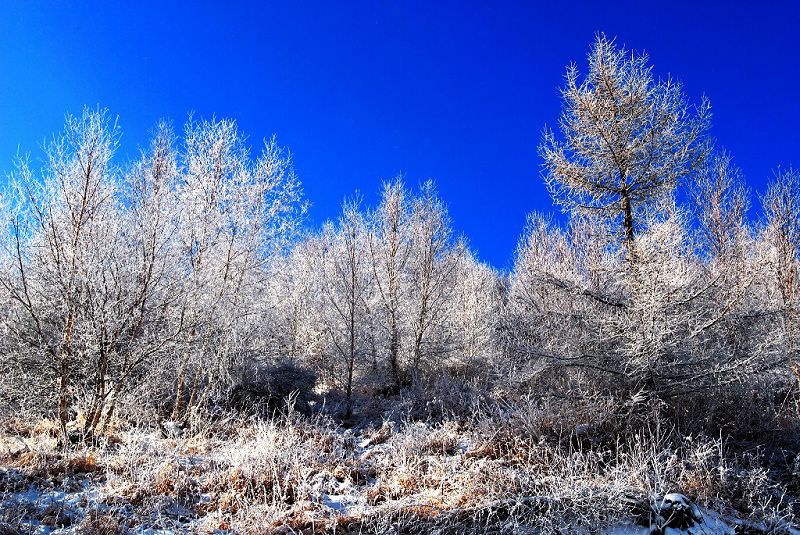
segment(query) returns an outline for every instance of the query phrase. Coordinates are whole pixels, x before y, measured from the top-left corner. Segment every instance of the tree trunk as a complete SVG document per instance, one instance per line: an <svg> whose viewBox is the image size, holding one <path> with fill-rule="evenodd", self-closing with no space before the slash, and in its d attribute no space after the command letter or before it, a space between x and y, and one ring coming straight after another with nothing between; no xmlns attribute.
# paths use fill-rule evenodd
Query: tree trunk
<svg viewBox="0 0 800 535"><path fill-rule="evenodd" d="M393 378L396 386L400 386L401 383L398 358L399 348L399 339L397 331L397 321L394 313L392 313L390 320L389 359Z"/></svg>
<svg viewBox="0 0 800 535"><path fill-rule="evenodd" d="M68 411L68 398L70 367L70 363L72 336L74 325L74 315L71 310L68 314L61 345L59 349L59 395L58 408L59 420L61 428L65 441L68 439L67 433Z"/></svg>
<svg viewBox="0 0 800 535"><path fill-rule="evenodd" d="M634 223L630 195L627 189L623 188L621 195L622 196L623 223L625 236L624 239L625 245L629 255L629 258L632 262L635 258L634 239Z"/></svg>

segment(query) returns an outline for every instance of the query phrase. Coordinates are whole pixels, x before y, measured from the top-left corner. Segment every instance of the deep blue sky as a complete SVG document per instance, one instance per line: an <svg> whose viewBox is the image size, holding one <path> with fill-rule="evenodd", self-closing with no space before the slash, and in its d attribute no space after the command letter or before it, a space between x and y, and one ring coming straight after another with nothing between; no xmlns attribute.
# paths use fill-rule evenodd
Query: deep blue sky
<svg viewBox="0 0 800 535"><path fill-rule="evenodd" d="M693 102L704 93L712 100L715 136L732 154L757 192L776 166L800 165L800 9L797 2L566 2L562 1L506 3L494 2L307 2L287 1L212 6L199 2L129 2L127 6L79 2L6 2L0 10L0 170L8 171L18 150L38 158L42 141L60 128L65 112L78 113L84 104L106 106L119 117L124 134L120 160L132 158L158 119L166 116L181 126L188 112L236 118L255 146L273 133L291 150L311 206L311 224L336 216L342 199L357 189L374 202L382 180L403 172L411 184L434 177L459 231L466 235L481 258L507 268L528 211L553 209L542 182L537 147L544 124L555 125L560 109L559 90L567 63L583 65L595 32L602 31L627 46L648 52L658 73L679 77Z"/></svg>

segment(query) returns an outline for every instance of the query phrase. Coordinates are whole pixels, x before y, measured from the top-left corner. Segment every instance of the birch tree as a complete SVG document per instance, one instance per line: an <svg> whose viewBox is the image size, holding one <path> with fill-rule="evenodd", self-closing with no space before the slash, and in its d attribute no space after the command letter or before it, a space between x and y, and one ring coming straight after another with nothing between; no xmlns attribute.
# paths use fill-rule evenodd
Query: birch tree
<svg viewBox="0 0 800 535"><path fill-rule="evenodd" d="M183 347L177 373L173 417L178 419L187 407L197 402L198 388L207 381L212 390L225 384L231 356L226 350L233 334L240 334L252 317L253 303L248 297L254 297L253 290L270 256L285 246L301 215L300 188L292 167L290 155L278 146L274 139L267 141L259 156L253 161L234 120L187 122L184 135L183 175L179 189L179 238L181 242L181 265L187 274L185 298L180 316L184 325Z"/></svg>
<svg viewBox="0 0 800 535"><path fill-rule="evenodd" d="M400 361L403 315L402 307L403 303L406 271L411 252L409 232L409 211L406 188L399 177L392 182L385 183L380 204L376 210L370 214L369 251L377 292L376 301L383 317L381 328L385 335L387 357L390 373L395 386L399 386L404 380Z"/></svg>
<svg viewBox="0 0 800 535"><path fill-rule="evenodd" d="M373 273L369 258L366 223L360 211L360 200L354 199L345 203L336 227L328 225L323 232L325 243L324 255L321 261L324 271L324 289L327 298L326 317L327 328L333 353L336 359L342 365L335 367L343 372L342 386L345 394L345 419L352 415L352 397L356 367L363 362L369 349L368 318L368 301L371 288Z"/></svg>
<svg viewBox="0 0 800 535"><path fill-rule="evenodd" d="M26 161L21 162L3 202L0 286L5 294L0 304L8 310L3 323L14 343L10 362L36 388L15 396L23 401L34 390L51 402L65 436L76 431L86 440L105 427L114 414L119 397L144 378L167 375L176 388L172 406L178 416L188 404L197 402L197 389L202 385L206 395L224 387L225 374L238 360L252 356L258 332L256 299L263 284L265 262L284 247L301 214L300 191L287 154L270 140L258 160L252 161L232 121L189 123L182 153L169 126L159 124L151 144L126 171L114 165L112 159L120 132L105 111L86 109L80 117L67 117L65 130L47 146L45 166L38 175ZM81 429L75 429L74 413L79 413Z"/></svg>
<svg viewBox="0 0 800 535"><path fill-rule="evenodd" d="M479 374L487 367L496 363L499 355L499 335L503 306L503 291L500 275L490 266L480 261L468 250L464 250L457 272L454 276L454 291L449 313L454 340L452 352L448 361L456 371L460 370L469 375Z"/></svg>
<svg viewBox="0 0 800 535"><path fill-rule="evenodd" d="M439 199L432 181L426 181L412 203L410 230L411 234L411 254L408 266L410 283L410 307L412 340L410 362L412 373L418 373L423 360L439 357L443 359L448 351L450 333L446 331L446 315L452 312L451 307L455 299L455 280L463 254L463 245L453 240L450 220L444 203Z"/></svg>
<svg viewBox="0 0 800 535"><path fill-rule="evenodd" d="M110 325L119 309L130 309L132 304L114 283L126 274L119 261L125 248L115 172L110 162L120 133L105 112L85 109L80 117L67 116L65 130L47 146L45 166L38 178L25 160L12 178L17 200L4 215L8 236L3 242L4 254L11 269L4 272L1 283L13 303L7 324L14 333L22 350L31 352L30 368L52 385L45 386L46 391L55 391L56 413L65 438L74 396L83 392L83 375L92 371L88 363L96 358L97 385L102 384L110 353L115 351L115 328ZM90 414L90 426L96 425L95 416Z"/></svg>
<svg viewBox="0 0 800 535"><path fill-rule="evenodd" d="M268 279L265 298L265 307L270 308L267 316L273 318L270 322L269 333L276 345L270 351L273 357L279 359L287 359L291 365L308 365L319 370L327 370L324 360L325 346L324 323L320 313L325 304L323 272L320 265L322 245L319 236L306 234L295 244L287 254L277 256L270 265L267 275Z"/></svg>

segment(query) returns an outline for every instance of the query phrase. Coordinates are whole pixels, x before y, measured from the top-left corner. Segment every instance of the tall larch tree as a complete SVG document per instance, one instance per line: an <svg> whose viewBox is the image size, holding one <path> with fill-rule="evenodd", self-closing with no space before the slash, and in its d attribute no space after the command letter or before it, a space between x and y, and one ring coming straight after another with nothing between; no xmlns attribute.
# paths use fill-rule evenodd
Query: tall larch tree
<svg viewBox="0 0 800 535"><path fill-rule="evenodd" d="M709 124L709 104L704 98L697 107L690 107L683 93L681 84L670 79L655 80L646 54L631 53L600 34L596 39L589 55L589 71L583 78L574 63L566 71L566 86L562 89L563 108L559 123L562 137L546 129L540 147L540 153L544 161L544 178L555 202L567 211L610 220L621 232L621 240L633 259L635 235L644 225L647 213L674 190L677 184L695 170L703 162L706 151L704 136Z"/></svg>

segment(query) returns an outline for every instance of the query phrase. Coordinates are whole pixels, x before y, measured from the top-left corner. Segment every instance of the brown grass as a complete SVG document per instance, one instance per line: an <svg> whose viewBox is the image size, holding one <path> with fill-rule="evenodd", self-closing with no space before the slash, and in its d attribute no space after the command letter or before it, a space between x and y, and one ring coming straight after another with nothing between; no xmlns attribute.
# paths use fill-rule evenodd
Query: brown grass
<svg viewBox="0 0 800 535"><path fill-rule="evenodd" d="M507 409L503 418L489 411L469 421L407 422L356 436L325 421L292 416L268 421L228 421L219 434L211 426L183 440L164 439L153 432L131 429L120 433L118 444L64 451L57 448L48 433L48 425L38 422L31 450L21 454L6 466L20 473L27 485L65 485L67 479L89 481L99 492L105 512L87 505L77 533L113 533L153 521L169 530L187 526L170 516L170 504L179 504L193 516L192 531L231 530L238 533L260 533L268 525L276 533L320 533L351 530L382 533L391 524L424 531L423 525L491 518L553 531L604 525L635 514L632 504L666 492L683 492L702 505L782 522L793 519L795 501L778 499L780 486L753 456L747 459L729 455L721 439L678 436L655 427L624 435L577 440L564 429L587 421L601 431L607 414L592 419L593 406L585 406L568 415L547 416L548 404L533 407L524 403ZM19 511L18 515L37 514L42 521L59 523L59 510ZM330 495L353 505L338 511L323 505ZM132 517L120 516L124 507L132 511ZM356 445L368 441L366 451Z"/></svg>

